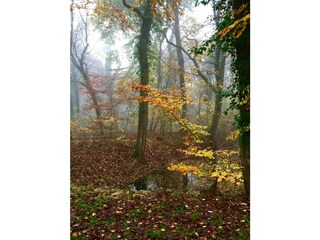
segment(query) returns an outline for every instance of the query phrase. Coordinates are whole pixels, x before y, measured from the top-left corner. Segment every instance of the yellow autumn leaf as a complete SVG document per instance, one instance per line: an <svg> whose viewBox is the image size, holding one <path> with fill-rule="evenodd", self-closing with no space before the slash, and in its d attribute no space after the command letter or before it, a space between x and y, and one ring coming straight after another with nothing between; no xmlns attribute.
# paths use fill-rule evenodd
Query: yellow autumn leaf
<svg viewBox="0 0 320 240"><path fill-rule="evenodd" d="M219 175L219 173L217 172L213 172L211 175L211 177L215 177Z"/></svg>
<svg viewBox="0 0 320 240"><path fill-rule="evenodd" d="M234 140L239 136L240 132L240 130L234 130L236 131L232 131L226 138L226 140ZM231 153L234 154L234 152Z"/></svg>

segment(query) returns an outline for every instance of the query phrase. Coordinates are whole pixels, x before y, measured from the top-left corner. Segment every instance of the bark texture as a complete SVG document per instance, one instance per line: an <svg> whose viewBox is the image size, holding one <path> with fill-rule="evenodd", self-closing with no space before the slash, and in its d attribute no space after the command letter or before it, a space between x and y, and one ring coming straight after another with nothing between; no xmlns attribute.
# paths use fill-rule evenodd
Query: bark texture
<svg viewBox="0 0 320 240"><path fill-rule="evenodd" d="M179 79L181 92L181 96L183 100L186 100L186 91L185 87L186 87L184 74L185 70L185 65L182 50L182 45L180 29L179 9L179 4L174 10L174 14L175 18L174 23L174 33L176 41L177 48L176 49L177 53L177 57L179 69L178 74L179 72ZM183 104L182 109L182 117L185 118L187 117L187 104Z"/></svg>
<svg viewBox="0 0 320 240"><path fill-rule="evenodd" d="M250 25L248 24L245 30L242 34L237 40L235 44L236 52L236 63L237 73L238 95L240 103L248 98L250 82ZM241 133L239 137L240 149L240 157L242 165L242 170L244 181L245 192L247 197L250 198L250 127L250 101L240 104L239 111L240 111L239 122L239 126L241 130ZM233 9L236 10L240 8L243 4L247 4L247 8L250 13L250 0L239 0L234 2ZM239 19L243 17L246 12L242 11L235 19Z"/></svg>
<svg viewBox="0 0 320 240"><path fill-rule="evenodd" d="M140 8L137 8L130 5L124 0L122 1L123 5L137 13L141 20L140 33L138 47L139 58L140 72L140 85L148 85L149 79L149 73L148 50L148 45L150 37L150 33L152 22L152 15L150 5L150 0L145 1L145 5ZM139 102L139 111L138 128L136 145L134 153L134 158L140 162L145 162L145 153L146 143L148 128L148 103L144 102ZM147 96L147 93L140 91L140 96Z"/></svg>

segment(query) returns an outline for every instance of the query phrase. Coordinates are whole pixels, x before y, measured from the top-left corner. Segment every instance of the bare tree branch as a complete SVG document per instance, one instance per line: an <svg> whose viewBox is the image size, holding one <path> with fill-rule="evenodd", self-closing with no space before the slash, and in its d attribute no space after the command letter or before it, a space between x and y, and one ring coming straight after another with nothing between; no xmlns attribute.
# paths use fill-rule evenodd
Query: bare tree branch
<svg viewBox="0 0 320 240"><path fill-rule="evenodd" d="M171 45L177 48L180 48L189 58L193 63L196 68L196 71L199 76L203 79L213 92L217 93L219 91L215 85L213 85L209 78L203 74L198 63L195 58L196 57L192 57L190 53L189 53L182 47L178 46L170 41L165 34L166 41Z"/></svg>
<svg viewBox="0 0 320 240"><path fill-rule="evenodd" d="M131 9L137 13L142 19L143 15L139 8L134 7L130 5L125 1L127 0L122 0L123 5L129 9Z"/></svg>
<svg viewBox="0 0 320 240"><path fill-rule="evenodd" d="M194 41L196 45L196 48L198 48L198 40L193 38L190 38L186 36L186 39L190 41Z"/></svg>

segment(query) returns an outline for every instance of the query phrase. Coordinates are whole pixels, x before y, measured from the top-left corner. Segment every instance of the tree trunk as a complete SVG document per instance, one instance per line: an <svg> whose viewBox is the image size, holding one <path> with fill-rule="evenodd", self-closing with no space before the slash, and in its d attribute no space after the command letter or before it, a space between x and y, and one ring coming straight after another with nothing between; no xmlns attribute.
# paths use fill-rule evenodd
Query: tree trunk
<svg viewBox="0 0 320 240"><path fill-rule="evenodd" d="M139 55L140 73L141 85L148 85L149 74L148 51L148 46L152 21L152 17L150 9L150 4L149 0L146 3L146 7L143 15L140 16L142 23L140 31L139 44L138 49ZM144 102L139 102L139 112L138 129L136 146L134 156L137 160L141 162L145 162L145 151L147 134L148 126L148 103ZM140 96L147 96L146 92L140 91Z"/></svg>
<svg viewBox="0 0 320 240"><path fill-rule="evenodd" d="M75 121L79 122L80 112L79 94L78 83L78 75L77 75L75 70L76 70L73 64L71 64L71 82L70 86L71 92L70 96L71 98L71 118L74 122Z"/></svg>
<svg viewBox="0 0 320 240"><path fill-rule="evenodd" d="M159 130L161 138L162 136L163 138L165 133L167 122L165 111L161 109L160 112L160 126Z"/></svg>
<svg viewBox="0 0 320 240"><path fill-rule="evenodd" d="M222 51L221 47L217 46L214 52L214 67L216 83L215 100L215 104L210 131L211 135L212 146L212 150L214 151L218 150L218 146L217 135L219 124L221 116L222 106L222 100L223 98L222 93L224 80L225 68L226 57ZM220 21L220 10L213 9L214 20L218 28ZM216 176L213 180L213 185L210 187L214 195L217 191L217 180ZM218 159L216 157L213 162L214 166L213 167L213 171L215 171L215 168L218 163ZM216 4L216 0L212 0L213 8Z"/></svg>
<svg viewBox="0 0 320 240"><path fill-rule="evenodd" d="M83 19L85 38L85 42L84 44L85 46L80 55L78 55L72 50L77 47L74 45L73 38L73 23L74 15L73 17L73 12L71 9L71 20L70 41L70 52L71 60L73 64L78 70L81 74L83 78L84 82L80 82L88 91L94 107L98 122L98 126L100 131L100 133L103 137L104 133L104 130L103 132L104 126L101 117L101 112L95 92L94 88L92 87L89 81L88 70L85 63L85 59L84 57L88 50L89 45L88 38L88 32L87 17L85 20Z"/></svg>
<svg viewBox="0 0 320 240"><path fill-rule="evenodd" d="M250 134L248 131L241 136L240 149L240 156L242 167L242 172L244 180L244 185L245 191L247 198L250 198Z"/></svg>
<svg viewBox="0 0 320 240"><path fill-rule="evenodd" d="M216 82L216 87L218 91L215 94L215 105L213 114L212 118L211 129L211 135L212 147L213 151L217 150L218 149L217 142L217 132L221 115L222 107L222 101L223 97L222 94L224 78L226 57L222 54L221 49L218 47L215 51L216 56L215 57L215 61L214 65Z"/></svg>
<svg viewBox="0 0 320 240"><path fill-rule="evenodd" d="M221 115L222 101L222 96L221 91L220 93L216 93L215 100L215 105L212 122L211 132L212 146L212 150L214 151L218 150L217 132L220 119ZM215 195L217 192L217 179L215 176L213 179L213 184L211 188L213 194ZM218 159L216 157L213 161L214 167L213 166L213 171L215 171L216 164L218 163Z"/></svg>
<svg viewBox="0 0 320 240"><path fill-rule="evenodd" d="M74 65L71 61L70 67L71 81L71 117L74 121L78 121L79 122L80 109L79 102L79 94L77 81L78 79L75 69L76 70ZM70 38L70 58L72 53L73 39L73 24L74 18L73 11L71 8L71 19Z"/></svg>
<svg viewBox="0 0 320 240"><path fill-rule="evenodd" d="M87 91L88 91L93 104L93 106L97 119L98 126L100 134L102 137L104 134L104 125L102 121L102 116L100 108L98 102L97 96L96 96L94 88L90 84L88 75L86 72L82 74L84 78L84 83L81 84L85 87L86 87Z"/></svg>
<svg viewBox="0 0 320 240"><path fill-rule="evenodd" d="M215 150L213 151L218 150L217 141L217 132L221 115L222 103L221 105L222 100L222 96L221 92L219 93L217 93L215 97L215 104L214 111L212 119L211 135L212 143L212 149Z"/></svg>
<svg viewBox="0 0 320 240"><path fill-rule="evenodd" d="M239 102L241 102L247 98L249 93L250 79L250 25L248 24L245 30L240 37L236 40L235 44L236 54L236 60L235 60L237 72L237 76L236 78L238 86ZM242 166L242 170L244 181L245 192L247 197L250 198L250 128L249 130L250 122L250 105L249 101L241 105L239 109L240 112L238 124L241 131L239 138L240 150L240 157ZM238 1L234 1L233 9L236 10L240 8L244 4L248 4L248 9L250 13L250 0L240 0ZM245 11L242 11L235 20L242 18Z"/></svg>
<svg viewBox="0 0 320 240"><path fill-rule="evenodd" d="M152 130L154 132L155 132L158 126L159 122L159 114L156 114L155 122L153 127Z"/></svg>
<svg viewBox="0 0 320 240"><path fill-rule="evenodd" d="M187 175L183 175L182 178L182 188L184 192L188 192L188 175L186 174Z"/></svg>
<svg viewBox="0 0 320 240"><path fill-rule="evenodd" d="M173 120L171 117L170 119L169 122L170 120L169 125L169 132L172 133L173 131Z"/></svg>
<svg viewBox="0 0 320 240"><path fill-rule="evenodd" d="M174 33L176 41L176 45L178 46L176 49L177 53L177 57L179 68L179 77L181 93L181 96L183 100L186 100L186 91L185 87L186 87L184 75L185 70L184 61L183 55L181 47L182 47L181 36L180 31L179 12L179 4L174 10L175 21L174 22ZM182 117L185 118L187 117L187 104L183 104L182 109Z"/></svg>
<svg viewBox="0 0 320 240"><path fill-rule="evenodd" d="M155 120L155 110L156 109L152 108L151 118L149 126L149 132L152 132L153 130L153 128Z"/></svg>
<svg viewBox="0 0 320 240"><path fill-rule="evenodd" d="M174 82L176 79L176 71L169 71L167 74L166 82L164 88L164 89L171 88L173 85L174 87ZM175 57L173 53L172 46L171 44L168 44L168 59L169 65L172 65L175 60ZM172 42L174 36L173 33L170 37L170 41Z"/></svg>
<svg viewBox="0 0 320 240"><path fill-rule="evenodd" d="M210 133L211 131L212 150L214 151L218 150L218 148L217 133L221 116L222 106L222 101L223 97L222 94L224 78L226 57L224 56L220 47L215 48L215 57L214 66L216 82L216 87L217 91L215 93L215 105L213 114L212 118L211 129ZM216 176L213 180L212 190L213 194L216 194L217 190L217 179ZM218 159L216 157L213 161L214 164L213 171L215 171L216 164L218 163Z"/></svg>

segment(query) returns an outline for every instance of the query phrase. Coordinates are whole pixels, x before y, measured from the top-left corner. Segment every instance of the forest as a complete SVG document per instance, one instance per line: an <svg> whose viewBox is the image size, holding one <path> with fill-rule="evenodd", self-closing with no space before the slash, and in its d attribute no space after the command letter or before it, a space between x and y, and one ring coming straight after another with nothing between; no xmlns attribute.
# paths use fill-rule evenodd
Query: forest
<svg viewBox="0 0 320 240"><path fill-rule="evenodd" d="M71 0L70 7L70 158L70 239L250 239L250 1L244 0Z"/></svg>

